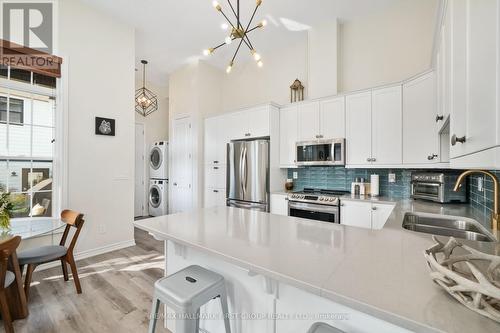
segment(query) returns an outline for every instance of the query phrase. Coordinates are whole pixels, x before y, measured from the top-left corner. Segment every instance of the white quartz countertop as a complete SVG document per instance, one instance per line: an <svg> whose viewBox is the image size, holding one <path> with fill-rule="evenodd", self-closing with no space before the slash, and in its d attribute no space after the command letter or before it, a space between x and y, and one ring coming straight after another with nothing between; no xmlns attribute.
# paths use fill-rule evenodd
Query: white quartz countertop
<svg viewBox="0 0 500 333"><path fill-rule="evenodd" d="M372 230L228 207L207 208L185 213L164 216L136 221L133 225L163 238L204 251L249 270L281 281L416 332L491 332L500 331L500 325L467 309L456 301L430 279L423 251L434 243L430 235L408 231L401 227L405 212L422 212L478 218L468 205L441 205L407 200L395 201L381 198L381 201L394 202L396 206L383 229ZM489 253L500 252L500 243L464 242L468 245Z"/></svg>

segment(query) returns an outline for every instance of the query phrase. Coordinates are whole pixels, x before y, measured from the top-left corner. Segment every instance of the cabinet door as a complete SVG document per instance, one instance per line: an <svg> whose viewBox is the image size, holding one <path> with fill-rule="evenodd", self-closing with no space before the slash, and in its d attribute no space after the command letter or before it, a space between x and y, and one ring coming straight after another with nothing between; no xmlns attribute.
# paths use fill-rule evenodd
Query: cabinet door
<svg viewBox="0 0 500 333"><path fill-rule="evenodd" d="M319 139L320 132L319 127L319 102L312 102L298 105L298 141L302 141L315 140Z"/></svg>
<svg viewBox="0 0 500 333"><path fill-rule="evenodd" d="M282 215L284 216L288 216L288 196L285 194L271 194L270 203L270 209L272 214Z"/></svg>
<svg viewBox="0 0 500 333"><path fill-rule="evenodd" d="M435 74L433 72L407 83L403 87L403 164L423 164L436 163L440 161L439 150L439 138L438 134L435 130L436 116L436 101Z"/></svg>
<svg viewBox="0 0 500 333"><path fill-rule="evenodd" d="M204 148L204 154L205 152L204 163L207 164L213 164L218 159L216 149L217 151L217 118L207 118L205 121L205 125Z"/></svg>
<svg viewBox="0 0 500 333"><path fill-rule="evenodd" d="M356 165L370 164L371 154L371 120L371 111L372 105L371 96L371 92L357 93L359 94L350 95L346 97L346 138L347 164Z"/></svg>
<svg viewBox="0 0 500 333"><path fill-rule="evenodd" d="M297 117L297 106L289 106L291 107L284 108L280 110L280 147L279 145L280 153L280 167L291 167L295 166L296 152L295 153L296 148L298 124Z"/></svg>
<svg viewBox="0 0 500 333"><path fill-rule="evenodd" d="M451 83L452 77L452 64L453 60L452 43L452 21L452 11L453 1L448 1L442 34L443 34L443 41L444 51L442 56L444 57L443 62L443 106L443 113L445 118L450 114L452 107L452 102L451 98L452 94L452 87Z"/></svg>
<svg viewBox="0 0 500 333"><path fill-rule="evenodd" d="M227 121L227 117L222 116L216 118L215 128L217 132L216 137L215 159L213 163L216 164L221 164L226 165L226 154L227 144L230 140L226 129L228 128Z"/></svg>
<svg viewBox="0 0 500 333"><path fill-rule="evenodd" d="M246 124L248 127L247 133L245 133L245 137L250 137L254 138L259 137L265 137L270 135L270 116L268 107L261 107L263 108L250 109L242 112L246 113L245 114Z"/></svg>
<svg viewBox="0 0 500 333"><path fill-rule="evenodd" d="M374 164L402 164L402 97L401 86L399 86L375 90L372 93L372 156Z"/></svg>
<svg viewBox="0 0 500 333"><path fill-rule="evenodd" d="M447 5L454 7L452 12L453 18L453 61L452 102L453 108L450 119L450 133L460 136L466 135L467 99L467 34L467 4L468 0L455 0ZM465 148L463 144L457 144L452 147L448 141L448 147L450 147L450 157L457 157L465 154Z"/></svg>
<svg viewBox="0 0 500 333"><path fill-rule="evenodd" d="M205 190L204 203L204 207L207 208L208 208L216 206L216 194L212 188L206 188Z"/></svg>
<svg viewBox="0 0 500 333"><path fill-rule="evenodd" d="M319 125L320 129L320 133L325 139L340 138L345 138L345 99L346 98L342 97L326 100L320 102Z"/></svg>
<svg viewBox="0 0 500 333"><path fill-rule="evenodd" d="M371 228L371 224L372 206L370 202L356 201L342 201L341 206L341 210L340 214L341 220L341 224L351 226L366 228Z"/></svg>
<svg viewBox="0 0 500 333"><path fill-rule="evenodd" d="M467 129L465 148L468 154L495 146L497 142L497 115L498 111L497 102L497 95L498 91L497 80L498 71L497 58L498 34L497 30L498 16L498 1L494 0L468 1L468 14L467 53L468 57L467 64L467 85L468 89L467 96L467 117L466 121Z"/></svg>
<svg viewBox="0 0 500 333"><path fill-rule="evenodd" d="M372 204L372 229L377 230L382 229L387 221L393 210L395 206L394 205L386 204Z"/></svg>
<svg viewBox="0 0 500 333"><path fill-rule="evenodd" d="M221 188L213 190L213 193L215 193L215 205L218 206L226 206L226 193L225 189L222 189Z"/></svg>
<svg viewBox="0 0 500 333"><path fill-rule="evenodd" d="M226 124L227 138L229 141L232 140L242 139L246 138L245 134L248 134L248 122L247 115L243 112L234 112L236 113L231 113L224 116ZM219 130L223 130L220 127Z"/></svg>

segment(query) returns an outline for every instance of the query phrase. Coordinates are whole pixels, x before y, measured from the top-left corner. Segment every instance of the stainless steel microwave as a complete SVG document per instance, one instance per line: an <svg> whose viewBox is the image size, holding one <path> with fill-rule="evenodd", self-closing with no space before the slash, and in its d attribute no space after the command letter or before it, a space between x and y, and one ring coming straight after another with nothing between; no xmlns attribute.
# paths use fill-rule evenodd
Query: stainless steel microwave
<svg viewBox="0 0 500 333"><path fill-rule="evenodd" d="M337 165L345 165L345 139L328 139L326 140L304 141L296 143L296 165L301 166L314 166Z"/></svg>

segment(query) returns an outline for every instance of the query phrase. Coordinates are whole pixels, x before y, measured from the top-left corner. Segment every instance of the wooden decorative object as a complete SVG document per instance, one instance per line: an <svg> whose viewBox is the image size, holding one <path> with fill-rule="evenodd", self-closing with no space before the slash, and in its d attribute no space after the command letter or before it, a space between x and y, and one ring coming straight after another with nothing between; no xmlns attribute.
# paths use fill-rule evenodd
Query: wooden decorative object
<svg viewBox="0 0 500 333"><path fill-rule="evenodd" d="M490 255L471 248L458 242L455 238L451 237L446 244L442 243L434 235L432 239L438 243L426 250L424 254L431 272L431 278L457 300L470 309L495 321L500 323L500 256ZM458 247L459 254L453 254Z"/></svg>
<svg viewBox="0 0 500 333"><path fill-rule="evenodd" d="M301 82L300 80L296 79L290 87L290 103L304 100L304 87Z"/></svg>

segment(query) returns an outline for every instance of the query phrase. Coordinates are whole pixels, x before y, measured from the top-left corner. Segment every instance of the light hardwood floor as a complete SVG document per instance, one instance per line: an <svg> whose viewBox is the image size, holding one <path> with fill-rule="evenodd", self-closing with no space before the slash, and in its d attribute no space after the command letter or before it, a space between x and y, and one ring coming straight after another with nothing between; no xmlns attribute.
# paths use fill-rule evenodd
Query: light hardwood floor
<svg viewBox="0 0 500 333"><path fill-rule="evenodd" d="M39 333L50 332L147 332L152 299L153 285L156 280L163 276L164 258L163 254L154 250L134 246L83 260L77 262L83 293L78 296L72 278L67 283L63 280L61 267L57 267L41 271L35 271L30 293L29 308L30 313L27 319L14 321L15 332L35 332ZM159 322L157 326L157 332L163 333L168 332ZM0 330L4 331L2 322Z"/></svg>

